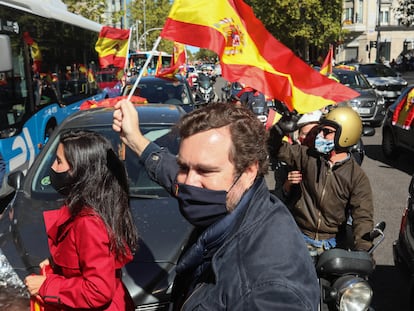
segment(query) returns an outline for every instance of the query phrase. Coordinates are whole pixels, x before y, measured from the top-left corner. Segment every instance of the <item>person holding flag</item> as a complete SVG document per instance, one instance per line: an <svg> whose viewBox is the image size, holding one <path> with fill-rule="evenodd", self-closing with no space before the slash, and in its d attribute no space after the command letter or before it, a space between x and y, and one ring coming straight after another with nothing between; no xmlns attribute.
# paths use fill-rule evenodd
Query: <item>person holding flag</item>
<svg viewBox="0 0 414 311"><path fill-rule="evenodd" d="M178 157L146 139L139 129L139 117L131 102L121 101L114 106L113 129L120 134L121 140L135 152L145 167L148 174L178 200L180 211L186 220L193 224L195 229L176 266L176 276L172 290L173 310L308 310L316 311L319 299L319 287L314 267L300 232L286 206L269 192L264 177L268 169L265 127L248 108L214 103L186 114L177 125L181 142Z"/></svg>

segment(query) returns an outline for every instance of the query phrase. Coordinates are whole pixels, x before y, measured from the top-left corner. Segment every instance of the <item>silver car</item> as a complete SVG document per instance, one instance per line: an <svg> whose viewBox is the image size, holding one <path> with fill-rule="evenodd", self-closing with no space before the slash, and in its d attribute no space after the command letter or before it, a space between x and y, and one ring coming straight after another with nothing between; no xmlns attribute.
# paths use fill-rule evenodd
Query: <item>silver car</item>
<svg viewBox="0 0 414 311"><path fill-rule="evenodd" d="M349 103L359 114L364 124L374 127L378 127L382 124L386 111L384 98L369 82L363 74L355 70L333 69L333 76L341 83L351 88L360 93L361 95L349 101Z"/></svg>
<svg viewBox="0 0 414 311"><path fill-rule="evenodd" d="M364 74L367 78L370 83L384 98L386 102L386 107L392 104L401 93L401 92L407 85L407 81L402 78L400 74L391 68L383 64L377 63L372 63L368 64L360 64L356 65L357 70Z"/></svg>

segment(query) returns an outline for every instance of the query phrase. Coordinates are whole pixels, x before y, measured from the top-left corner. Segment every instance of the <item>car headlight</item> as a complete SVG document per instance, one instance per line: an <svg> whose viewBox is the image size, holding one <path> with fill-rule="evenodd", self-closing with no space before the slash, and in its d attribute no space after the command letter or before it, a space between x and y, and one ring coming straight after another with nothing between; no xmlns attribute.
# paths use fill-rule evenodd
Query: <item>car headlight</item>
<svg viewBox="0 0 414 311"><path fill-rule="evenodd" d="M12 267L6 257L3 253L1 249L0 250L0 276L1 274L0 283L0 287L4 287L13 288L17 289L21 294L27 294L27 290L26 287L22 281Z"/></svg>
<svg viewBox="0 0 414 311"><path fill-rule="evenodd" d="M206 89L200 88L200 92L202 93L206 93L208 91L204 90Z"/></svg>
<svg viewBox="0 0 414 311"><path fill-rule="evenodd" d="M336 303L339 310L342 311L354 311L367 310L371 302L373 292L368 282L361 278L353 276L345 276L336 280L333 286L337 291L338 294Z"/></svg>
<svg viewBox="0 0 414 311"><path fill-rule="evenodd" d="M355 110L357 110L357 109L360 105L360 101L358 100L350 100L349 103L351 107Z"/></svg>

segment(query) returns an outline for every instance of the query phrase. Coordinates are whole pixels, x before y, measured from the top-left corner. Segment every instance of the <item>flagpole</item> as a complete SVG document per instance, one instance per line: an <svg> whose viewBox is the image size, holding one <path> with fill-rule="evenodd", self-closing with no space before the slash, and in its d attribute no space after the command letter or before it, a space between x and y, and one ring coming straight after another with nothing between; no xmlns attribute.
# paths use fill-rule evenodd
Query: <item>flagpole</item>
<svg viewBox="0 0 414 311"><path fill-rule="evenodd" d="M124 72L125 74L129 63L129 51L131 39L132 31L132 26L129 30L128 44L127 47L127 54L124 66Z"/></svg>
<svg viewBox="0 0 414 311"><path fill-rule="evenodd" d="M160 35L155 42L150 54L140 71L138 76L128 96L127 100L130 101L132 96L134 93L142 76L144 72L147 68L161 40L161 39Z"/></svg>

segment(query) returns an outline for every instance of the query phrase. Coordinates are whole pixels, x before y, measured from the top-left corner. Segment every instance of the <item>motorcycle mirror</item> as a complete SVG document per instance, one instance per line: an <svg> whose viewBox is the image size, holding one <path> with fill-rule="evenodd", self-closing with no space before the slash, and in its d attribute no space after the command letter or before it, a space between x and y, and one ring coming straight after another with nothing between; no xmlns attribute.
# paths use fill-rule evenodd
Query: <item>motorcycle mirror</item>
<svg viewBox="0 0 414 311"><path fill-rule="evenodd" d="M376 132L375 129L376 128L370 127L363 126L365 127L363 127L362 136L374 136Z"/></svg>

